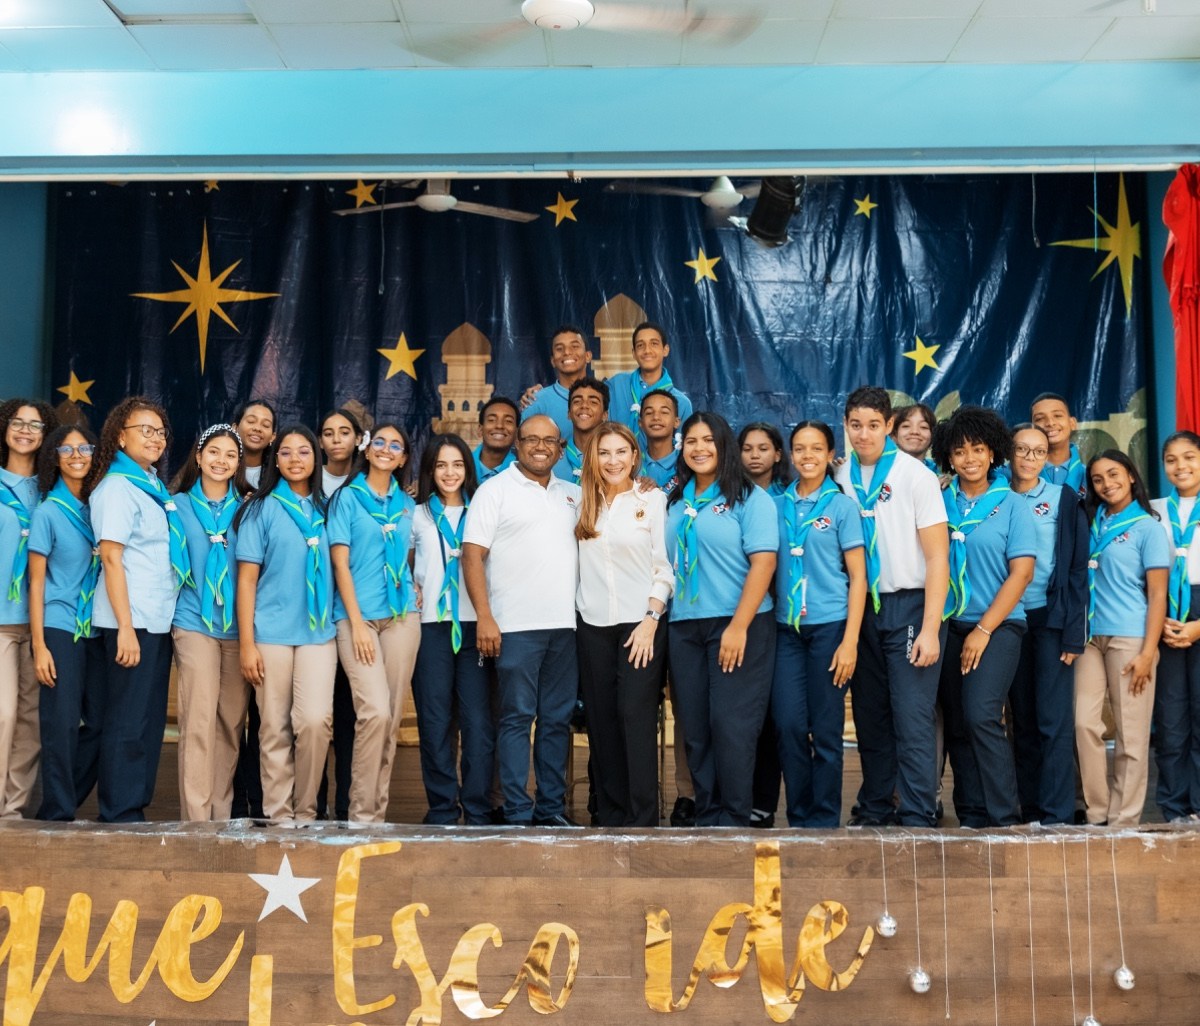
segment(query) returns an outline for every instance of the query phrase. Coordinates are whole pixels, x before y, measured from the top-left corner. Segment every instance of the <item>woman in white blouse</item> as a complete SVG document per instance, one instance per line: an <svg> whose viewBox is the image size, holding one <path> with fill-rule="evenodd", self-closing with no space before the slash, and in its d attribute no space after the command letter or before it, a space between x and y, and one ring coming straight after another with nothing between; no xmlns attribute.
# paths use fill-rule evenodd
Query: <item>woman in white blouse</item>
<svg viewBox="0 0 1200 1026"><path fill-rule="evenodd" d="M657 826L658 818L656 724L666 645L662 617L673 589L673 575L665 547L666 501L662 490L639 491L634 483L641 458L634 434L622 424L608 423L590 439L583 461L581 507L575 535L579 541L579 584L577 594L577 644L599 826Z"/></svg>

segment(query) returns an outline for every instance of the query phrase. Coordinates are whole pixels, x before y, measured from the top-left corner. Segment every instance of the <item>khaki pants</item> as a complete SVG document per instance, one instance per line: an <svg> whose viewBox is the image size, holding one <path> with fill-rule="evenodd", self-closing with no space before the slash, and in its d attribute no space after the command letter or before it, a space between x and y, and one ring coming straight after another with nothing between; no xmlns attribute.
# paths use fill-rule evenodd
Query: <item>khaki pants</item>
<svg viewBox="0 0 1200 1026"><path fill-rule="evenodd" d="M337 645L339 658L349 680L356 715L349 812L350 820L357 822L385 822L396 743L396 735L403 713L403 698L412 678L421 636L419 614L412 613L401 619L382 619L365 621L374 638L376 651L374 663L360 663L355 654L350 621L342 620L337 623Z"/></svg>
<svg viewBox="0 0 1200 1026"><path fill-rule="evenodd" d="M1147 787L1149 744L1158 656L1155 652L1150 682L1139 696L1130 692L1131 676L1120 671L1142 649L1143 637L1095 636L1075 663L1075 728L1077 753L1088 822L1092 824L1107 822L1110 826L1134 826L1141 820ZM1116 725L1115 755L1111 782L1109 777L1103 735L1103 705L1107 693Z"/></svg>
<svg viewBox="0 0 1200 1026"><path fill-rule="evenodd" d="M264 666L264 684L255 691L260 714L260 767L262 782L264 816L275 821L313 821L316 813L316 796L329 746L332 724L332 695L337 656L333 640L323 643L295 647L260 643L258 647Z"/></svg>
<svg viewBox="0 0 1200 1026"><path fill-rule="evenodd" d="M40 751L40 733L39 716L40 686L34 673L29 625L0 625L0 818L19 818L24 811L36 778Z"/></svg>
<svg viewBox="0 0 1200 1026"><path fill-rule="evenodd" d="M233 780L249 697L249 686L241 674L238 641L217 639L202 633L175 627L172 631L178 675L177 711L179 731L178 767L181 819L195 821L216 821L229 819L233 794Z"/></svg>

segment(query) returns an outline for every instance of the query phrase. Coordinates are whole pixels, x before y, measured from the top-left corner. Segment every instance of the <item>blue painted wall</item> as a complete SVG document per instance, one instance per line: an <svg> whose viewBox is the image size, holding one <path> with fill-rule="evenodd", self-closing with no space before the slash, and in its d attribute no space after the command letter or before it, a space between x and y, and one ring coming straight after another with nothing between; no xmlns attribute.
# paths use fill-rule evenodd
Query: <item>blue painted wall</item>
<svg viewBox="0 0 1200 1026"><path fill-rule="evenodd" d="M0 183L0 382L0 396L24 395L41 396L48 394L47 372L49 345L45 335L45 320L47 281L46 252L47 226L47 186L42 183Z"/></svg>

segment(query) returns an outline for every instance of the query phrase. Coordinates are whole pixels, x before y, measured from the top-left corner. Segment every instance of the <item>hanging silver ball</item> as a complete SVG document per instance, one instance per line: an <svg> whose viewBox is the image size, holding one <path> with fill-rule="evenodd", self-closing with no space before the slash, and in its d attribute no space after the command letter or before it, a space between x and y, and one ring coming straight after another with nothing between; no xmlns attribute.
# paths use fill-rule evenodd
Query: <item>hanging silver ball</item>
<svg viewBox="0 0 1200 1026"><path fill-rule="evenodd" d="M885 911L879 918L877 924L877 930L880 935L885 938L890 938L894 937L897 931L898 927L897 921L890 913Z"/></svg>
<svg viewBox="0 0 1200 1026"><path fill-rule="evenodd" d="M929 972L918 966L916 969L912 970L909 976L909 984L914 993L921 994L928 993L931 988L932 982ZM1090 1026L1085 1021L1084 1026Z"/></svg>
<svg viewBox="0 0 1200 1026"><path fill-rule="evenodd" d="M1089 1014L1082 1021L1081 1026L1101 1026L1100 1022L1093 1015Z"/></svg>
<svg viewBox="0 0 1200 1026"><path fill-rule="evenodd" d="M1129 991L1135 988L1135 973L1127 966L1123 964L1113 973L1113 979L1118 988L1124 991Z"/></svg>

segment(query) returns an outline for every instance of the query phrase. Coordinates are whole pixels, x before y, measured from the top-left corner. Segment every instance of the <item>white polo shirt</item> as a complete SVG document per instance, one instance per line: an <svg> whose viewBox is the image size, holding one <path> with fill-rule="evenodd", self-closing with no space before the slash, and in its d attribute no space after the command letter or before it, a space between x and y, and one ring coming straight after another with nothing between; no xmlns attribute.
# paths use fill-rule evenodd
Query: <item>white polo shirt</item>
<svg viewBox="0 0 1200 1026"><path fill-rule="evenodd" d="M1200 584L1200 527L1198 527L1191 544L1188 548L1187 565L1189 585ZM1175 548L1174 537L1169 518L1168 497L1151 500L1151 507L1161 515L1160 524L1166 535L1170 552L1172 565L1175 557ZM1179 511L1182 524L1186 525L1193 511L1197 499L1193 497L1181 497L1179 501Z"/></svg>
<svg viewBox="0 0 1200 1026"><path fill-rule="evenodd" d="M881 570L879 592L883 594L925 588L926 564L917 531L948 521L938 478L920 461L898 450L883 491L874 507ZM850 473L851 463L848 458L836 471L835 478L846 494L858 504ZM877 465L863 468L863 481L869 492L873 484L869 477Z"/></svg>
<svg viewBox="0 0 1200 1026"><path fill-rule="evenodd" d="M502 633L575 627L575 598L577 578L577 544L574 535L581 493L578 485L551 476L546 487L526 477L516 462L481 485L471 500L463 541L489 549L485 563L491 611Z"/></svg>

